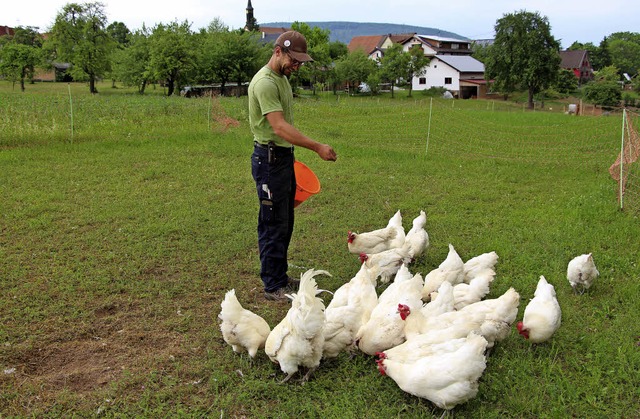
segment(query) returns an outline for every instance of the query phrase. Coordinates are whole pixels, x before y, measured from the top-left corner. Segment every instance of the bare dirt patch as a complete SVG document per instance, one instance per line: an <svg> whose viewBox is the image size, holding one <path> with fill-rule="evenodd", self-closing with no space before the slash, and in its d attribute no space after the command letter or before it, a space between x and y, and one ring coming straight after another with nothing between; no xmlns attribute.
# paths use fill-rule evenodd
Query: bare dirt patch
<svg viewBox="0 0 640 419"><path fill-rule="evenodd" d="M121 380L126 372L139 376L146 376L151 370L162 367L169 359L183 355L183 337L178 333L166 330L139 306L128 304L120 306L116 303L96 308L91 324L82 326L72 338L60 342L60 333L48 333L49 342L39 342L28 348L18 345L10 348L10 352L4 363L9 366L0 377L0 389L9 389L12 393L30 395L22 398L31 400L29 404L39 405L53 403L62 392L71 393L71 398L83 403L97 400L115 382ZM23 409L13 405L14 411L31 412L30 408Z"/></svg>

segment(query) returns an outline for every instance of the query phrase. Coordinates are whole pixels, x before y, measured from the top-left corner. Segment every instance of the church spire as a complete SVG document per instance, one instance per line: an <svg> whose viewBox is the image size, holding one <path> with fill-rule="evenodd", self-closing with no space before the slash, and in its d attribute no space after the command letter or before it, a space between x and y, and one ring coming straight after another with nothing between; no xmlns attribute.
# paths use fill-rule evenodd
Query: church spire
<svg viewBox="0 0 640 419"><path fill-rule="evenodd" d="M259 30L259 27L256 20L254 16L253 10L254 10L251 3L251 0L248 0L248 2L246 10L246 24L244 29L248 31L255 31Z"/></svg>

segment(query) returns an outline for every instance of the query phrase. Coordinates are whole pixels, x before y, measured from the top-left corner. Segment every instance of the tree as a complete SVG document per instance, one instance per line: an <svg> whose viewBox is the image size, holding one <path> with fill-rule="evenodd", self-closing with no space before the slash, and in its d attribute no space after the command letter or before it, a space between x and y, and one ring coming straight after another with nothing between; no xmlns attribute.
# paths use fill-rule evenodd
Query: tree
<svg viewBox="0 0 640 419"><path fill-rule="evenodd" d="M491 46L490 44L477 42L472 42L471 46L472 52L473 50L472 56L477 60L484 63L489 53L489 50Z"/></svg>
<svg viewBox="0 0 640 419"><path fill-rule="evenodd" d="M361 50L357 50L347 54L336 62L335 69L337 82L344 82L348 83L350 89L357 87L362 82L367 80L370 74L371 74L377 70L376 63L372 60Z"/></svg>
<svg viewBox="0 0 640 419"><path fill-rule="evenodd" d="M297 86L300 81L306 81L314 87L313 93L315 94L315 86L319 83L326 82L328 74L326 72L332 62L329 39L330 33L329 29L324 29L317 27L310 27L307 23L295 22L290 27L304 35L307 41L308 53L314 60L313 62L305 63L298 72L294 73L291 79L292 86Z"/></svg>
<svg viewBox="0 0 640 419"><path fill-rule="evenodd" d="M13 37L4 37L4 45L0 47L0 74L13 82L20 82L21 91L25 91L25 79L32 79L36 68L42 61L42 37L37 33L37 28L29 27L16 27Z"/></svg>
<svg viewBox="0 0 640 419"><path fill-rule="evenodd" d="M118 46L122 48L126 47L130 43L131 32L124 23L116 21L108 25L106 29L108 33Z"/></svg>
<svg viewBox="0 0 640 419"><path fill-rule="evenodd" d="M330 30L317 27L318 26L311 27L306 23L297 22L292 23L291 28L296 31L300 32L304 36L307 41L307 45L309 49L322 44L329 44Z"/></svg>
<svg viewBox="0 0 640 419"><path fill-rule="evenodd" d="M420 77L426 73L428 64L430 63L430 58L424 55L424 51L421 46L417 45L413 45L409 50L408 72L407 79L409 82L409 98L412 94L413 81L412 83L414 77Z"/></svg>
<svg viewBox="0 0 640 419"><path fill-rule="evenodd" d="M142 29L136 31L129 36L129 40L126 48L116 50L113 56L113 72L116 78L121 81L127 86L137 86L139 94L144 94L147 85L152 78L151 69L149 63L150 58L149 45L149 30L143 25Z"/></svg>
<svg viewBox="0 0 640 419"><path fill-rule="evenodd" d="M344 56L348 53L348 46L344 43L339 41L329 42L329 54L332 61L334 61Z"/></svg>
<svg viewBox="0 0 640 419"><path fill-rule="evenodd" d="M263 58L269 54L271 50L270 46L265 47L261 47L258 41L259 36L254 33L248 32L234 32L235 36L232 40L233 47L231 51L232 52L233 66L232 78L237 82L238 89L236 91L236 96L240 97L240 86L245 82L250 81L253 76L267 60Z"/></svg>
<svg viewBox="0 0 640 419"><path fill-rule="evenodd" d="M182 23L174 22L167 24L158 24L152 29L152 33L149 37L150 68L155 78L159 80L164 80L167 86L167 96L171 96L182 81L186 79L190 72L194 70L196 62L196 53L197 49L189 22L185 21Z"/></svg>
<svg viewBox="0 0 640 419"><path fill-rule="evenodd" d="M558 77L555 86L558 92L565 94L569 94L576 91L579 84L579 80L571 70L567 69L560 68Z"/></svg>
<svg viewBox="0 0 640 419"><path fill-rule="evenodd" d="M110 59L111 65L108 73L112 80L112 88L116 88L115 84L118 77L115 67L117 62L122 60L121 56L124 55L124 49L129 45L131 37L131 33L125 24L121 22L113 22L106 27L107 32L114 42L115 47L112 52L112 56Z"/></svg>
<svg viewBox="0 0 640 419"><path fill-rule="evenodd" d="M394 88L398 80L403 80L407 77L409 70L408 71L409 66L410 56L404 53L402 45L395 43L386 50L380 61L380 69L382 78L391 84L391 96L394 97Z"/></svg>
<svg viewBox="0 0 640 419"><path fill-rule="evenodd" d="M220 83L221 94L224 95L226 83L234 81L240 86L251 79L261 66L265 64L271 54L271 45L262 46L257 33L241 30L229 31L228 27L216 18L206 29L201 31L199 35L201 45L200 66L200 78L206 82L216 82ZM240 89L237 89L236 94L240 95Z"/></svg>
<svg viewBox="0 0 640 419"><path fill-rule="evenodd" d="M315 95L317 86L328 81L329 74L326 70L330 68L333 61L331 57L329 45L327 42L310 48L308 52L314 60L303 65L297 73L294 73L298 79L309 81L313 88L313 94Z"/></svg>
<svg viewBox="0 0 640 419"><path fill-rule="evenodd" d="M107 18L103 11L104 5L97 2L81 4L74 3L66 4L56 17L55 22L51 30L51 38L57 59L71 63L71 74L76 79L88 79L90 92L97 93L95 82L109 70L110 63L109 59L114 43L106 30Z"/></svg>
<svg viewBox="0 0 640 419"><path fill-rule="evenodd" d="M38 50L27 45L15 43L10 43L3 46L0 50L0 74L13 82L20 82L21 91L25 91L25 78L32 77L34 68L39 61L40 55Z"/></svg>
<svg viewBox="0 0 640 419"><path fill-rule="evenodd" d="M595 82L618 82L620 79L620 72L618 68L614 66L607 66L598 71L595 75Z"/></svg>
<svg viewBox="0 0 640 419"><path fill-rule="evenodd" d="M622 97L622 93L619 84L616 82L605 80L603 81L596 81L588 83L584 88L584 98L590 102L605 107L612 107L619 106Z"/></svg>
<svg viewBox="0 0 640 419"><path fill-rule="evenodd" d="M594 70L599 70L605 67L613 65L613 61L612 60L607 37L604 37L600 43L592 63Z"/></svg>
<svg viewBox="0 0 640 419"><path fill-rule="evenodd" d="M533 110L534 102L534 95L553 84L557 76L561 59L559 53L560 44L551 34L551 29L547 18L535 13L528 12L523 10L512 14L507 14L497 21L495 28L496 36L485 63L485 76L487 80L494 79L496 87L507 93L511 92L518 88L528 89L528 107Z"/></svg>
<svg viewBox="0 0 640 419"><path fill-rule="evenodd" d="M608 46L611 57L611 63L619 69L621 74L626 73L630 75L636 75L640 69L640 33L623 32L619 32L610 35L608 39Z"/></svg>

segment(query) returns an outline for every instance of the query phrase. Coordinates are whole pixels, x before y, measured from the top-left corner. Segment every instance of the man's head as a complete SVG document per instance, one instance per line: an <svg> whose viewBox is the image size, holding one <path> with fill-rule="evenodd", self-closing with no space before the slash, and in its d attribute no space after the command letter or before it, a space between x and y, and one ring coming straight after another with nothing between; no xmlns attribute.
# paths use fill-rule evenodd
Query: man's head
<svg viewBox="0 0 640 419"><path fill-rule="evenodd" d="M300 33L296 31L287 31L280 35L277 39L275 43L274 55L278 57L279 64L277 66L281 74L290 75L293 70L299 69L302 64L313 60L307 53L307 43L305 37Z"/></svg>

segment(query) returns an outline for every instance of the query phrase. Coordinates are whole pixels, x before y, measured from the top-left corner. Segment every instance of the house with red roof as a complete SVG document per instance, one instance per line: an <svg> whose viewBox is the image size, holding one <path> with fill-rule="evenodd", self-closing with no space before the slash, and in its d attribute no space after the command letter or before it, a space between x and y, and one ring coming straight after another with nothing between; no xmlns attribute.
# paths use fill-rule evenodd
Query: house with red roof
<svg viewBox="0 0 640 419"><path fill-rule="evenodd" d="M572 71L578 80L580 85L594 79L594 74L593 69L590 63L588 51L586 50L567 50L563 51L560 51L561 61L561 68L567 69Z"/></svg>
<svg viewBox="0 0 640 419"><path fill-rule="evenodd" d="M6 26L0 25L0 37L3 36L13 36L15 33L14 28Z"/></svg>

